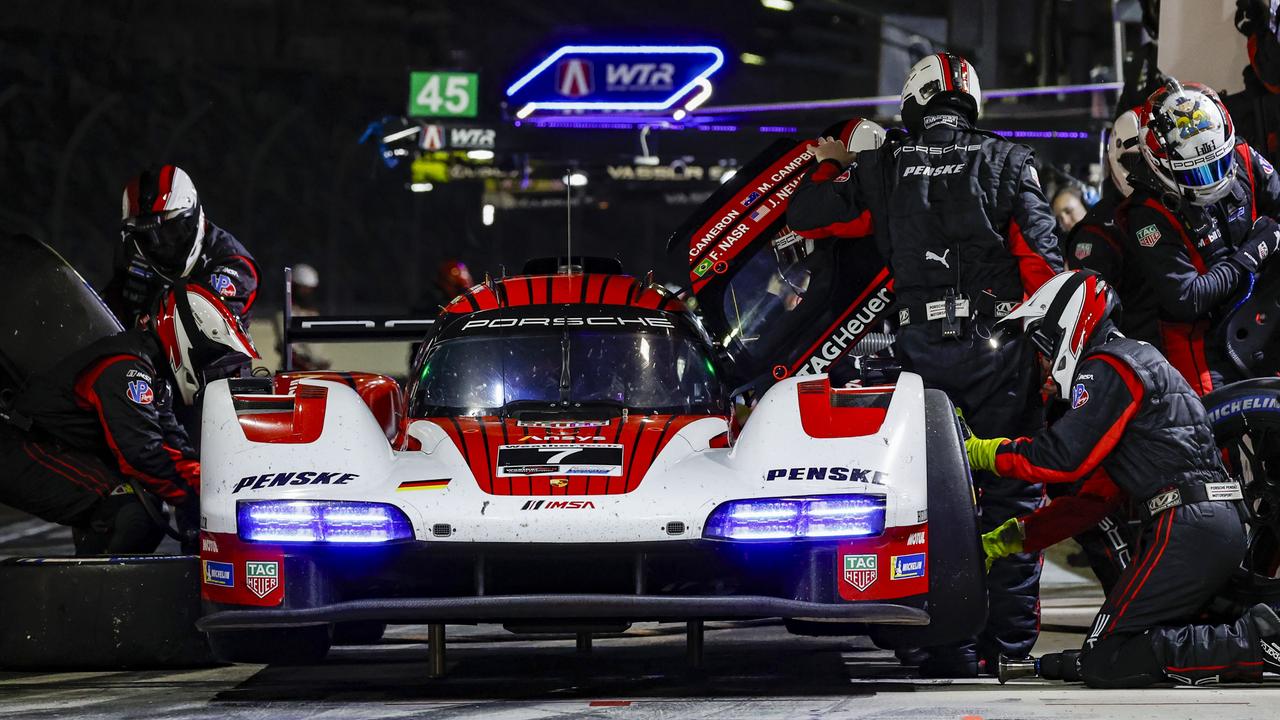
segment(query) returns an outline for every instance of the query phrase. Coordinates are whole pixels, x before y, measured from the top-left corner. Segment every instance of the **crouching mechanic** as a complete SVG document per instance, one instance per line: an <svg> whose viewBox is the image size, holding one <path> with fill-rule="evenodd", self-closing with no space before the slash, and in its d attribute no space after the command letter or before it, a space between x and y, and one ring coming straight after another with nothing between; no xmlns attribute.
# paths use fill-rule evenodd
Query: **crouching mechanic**
<svg viewBox="0 0 1280 720"><path fill-rule="evenodd" d="M135 488L165 500L187 518L195 516L201 468L185 432L172 415L170 380L177 389L177 401L189 405L196 395L204 369L232 354L256 358L256 351L229 310L203 286L180 286L163 294L156 312L144 317L141 327L97 340L65 358L46 372L34 376L14 401L8 424L0 423L0 465L6 472L0 484L0 501L51 522L72 526L77 555L152 552L163 534L134 493Z"/></svg>
<svg viewBox="0 0 1280 720"><path fill-rule="evenodd" d="M1135 687L1170 681L1194 684L1233 680L1257 680L1263 670L1280 671L1280 619L1267 605L1257 605L1232 624L1189 623L1239 566L1247 550L1239 487L1223 470L1202 403L1187 382L1153 346L1121 336L1109 318L1117 301L1111 289L1094 272L1065 272L1052 279L1000 323L1021 330L1039 350L1043 370L1050 376L1055 392L1072 406L1060 420L1031 437L966 440L971 465L1005 476L1047 483L1075 483L1088 477L1103 495L1126 495L1134 501L1143 520L1140 556L1123 573L1101 607L1079 657L1080 678L1093 687ZM994 555L1022 550L1026 520L1013 519L983 539Z"/></svg>

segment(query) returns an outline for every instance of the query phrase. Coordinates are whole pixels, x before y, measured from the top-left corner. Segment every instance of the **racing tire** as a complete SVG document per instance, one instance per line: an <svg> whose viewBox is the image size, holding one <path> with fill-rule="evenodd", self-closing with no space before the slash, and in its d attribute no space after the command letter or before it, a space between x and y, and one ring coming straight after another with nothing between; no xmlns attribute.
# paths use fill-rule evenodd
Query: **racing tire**
<svg viewBox="0 0 1280 720"><path fill-rule="evenodd" d="M42 558L12 558L0 563L0 661L0 666L8 669L109 670L209 666L215 662L205 637L194 626L201 613L199 559L192 556L130 556L126 557Z"/></svg>
<svg viewBox="0 0 1280 720"><path fill-rule="evenodd" d="M387 627L386 623L374 621L353 621L336 623L333 630L332 645L336 646L345 645L371 645L380 641Z"/></svg>
<svg viewBox="0 0 1280 720"><path fill-rule="evenodd" d="M280 665L308 665L320 663L327 654L332 643L332 629L330 625L226 631L212 631L208 633L208 641L214 656L220 661L230 663Z"/></svg>
<svg viewBox="0 0 1280 720"><path fill-rule="evenodd" d="M1250 515L1250 544L1244 563L1221 595L1235 609L1247 608L1259 602L1280 603L1280 503L1280 378L1259 378L1232 383L1202 397L1217 444L1224 452L1233 475L1241 481Z"/></svg>
<svg viewBox="0 0 1280 720"><path fill-rule="evenodd" d="M973 485L957 416L949 398L941 390L925 389L926 460L927 475L929 578L928 609L931 619L928 626L904 627L883 625L870 627L868 633L877 646L888 649L942 645L974 637L985 624L987 612L986 581Z"/></svg>

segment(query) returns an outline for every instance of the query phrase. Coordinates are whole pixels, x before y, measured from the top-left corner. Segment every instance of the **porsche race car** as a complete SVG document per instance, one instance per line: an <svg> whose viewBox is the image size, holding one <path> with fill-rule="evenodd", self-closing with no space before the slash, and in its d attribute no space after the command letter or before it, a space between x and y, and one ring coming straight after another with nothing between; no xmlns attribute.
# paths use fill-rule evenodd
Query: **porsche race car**
<svg viewBox="0 0 1280 720"><path fill-rule="evenodd" d="M822 373L783 378L756 397L745 423L737 422L722 343L714 342L683 301L652 282L628 276L606 263L561 259L473 287L429 324L368 319L293 318L294 339L425 336L404 391L390 377L354 372L307 372L213 382L204 395L202 447L202 628L223 660L263 662L316 659L346 633L378 633L385 624L431 624L435 669L442 671L444 626L453 623L499 622L518 632L606 632L640 621L686 622L699 648L703 620L782 617L795 633L869 634L883 646L930 645L971 636L985 619L985 590L971 482L951 402L907 372L893 384L836 389Z"/></svg>

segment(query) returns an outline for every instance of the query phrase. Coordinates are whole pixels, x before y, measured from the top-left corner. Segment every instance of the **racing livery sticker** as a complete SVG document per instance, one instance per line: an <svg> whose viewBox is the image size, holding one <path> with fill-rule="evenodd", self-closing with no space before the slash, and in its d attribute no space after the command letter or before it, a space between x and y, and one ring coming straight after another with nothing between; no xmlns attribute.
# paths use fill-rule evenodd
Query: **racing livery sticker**
<svg viewBox="0 0 1280 720"><path fill-rule="evenodd" d="M449 478L438 479L411 481L401 482L397 488L397 491L426 490L431 490L446 489L450 482Z"/></svg>
<svg viewBox="0 0 1280 720"><path fill-rule="evenodd" d="M1152 223L1138 230L1136 235L1140 245L1144 247L1154 247L1161 237L1159 229Z"/></svg>
<svg viewBox="0 0 1280 720"><path fill-rule="evenodd" d="M245 561L245 585L251 592L259 598L264 598L279 587L279 562Z"/></svg>
<svg viewBox="0 0 1280 720"><path fill-rule="evenodd" d="M925 553L916 553L911 555L891 556L891 580L895 581L923 577L925 573Z"/></svg>
<svg viewBox="0 0 1280 720"><path fill-rule="evenodd" d="M1072 390L1072 396L1071 405L1072 409L1078 409L1089 401L1089 394L1083 383L1077 383Z"/></svg>
<svg viewBox="0 0 1280 720"><path fill-rule="evenodd" d="M235 494L244 489L254 491L265 488L272 488L290 485L345 485L351 480L359 477L359 474L345 473L338 471L295 471L291 472L265 473L261 475L249 476L241 478L233 489L231 494Z"/></svg>
<svg viewBox="0 0 1280 720"><path fill-rule="evenodd" d="M206 584L229 588L235 586L234 579L234 564L227 562L221 562L209 560L202 561L203 567L203 582Z"/></svg>
<svg viewBox="0 0 1280 720"><path fill-rule="evenodd" d="M534 501L527 501L522 505L521 510L571 510L596 509L596 505L591 501L574 500L560 501L551 500L551 501L538 500Z"/></svg>
<svg viewBox="0 0 1280 720"><path fill-rule="evenodd" d="M773 468L766 471L765 481L785 480L838 481L862 482L871 484L885 485L889 474L876 470L869 470L852 467L837 466L833 467L807 467Z"/></svg>
<svg viewBox="0 0 1280 720"><path fill-rule="evenodd" d="M134 380L127 383L127 394L130 400L137 404L144 405L152 404L154 397L154 393L149 383L145 380Z"/></svg>
<svg viewBox="0 0 1280 720"><path fill-rule="evenodd" d="M498 449L496 477L507 477L541 475L585 475L618 477L623 474L623 444L598 443L589 445L560 443L533 446L529 445L500 445Z"/></svg>
<svg viewBox="0 0 1280 720"><path fill-rule="evenodd" d="M1261 411L1270 412L1280 412L1280 400L1272 396L1256 395L1236 399L1222 404L1209 409L1208 418L1211 424L1215 424L1224 419L1244 413Z"/></svg>
<svg viewBox="0 0 1280 720"><path fill-rule="evenodd" d="M694 274L699 277L703 276L709 271L710 271L714 263L710 257L706 257L694 269Z"/></svg>
<svg viewBox="0 0 1280 720"><path fill-rule="evenodd" d="M235 284L228 275L221 273L215 273L210 276L210 285L215 292L224 297L230 297L235 295L237 291Z"/></svg>
<svg viewBox="0 0 1280 720"><path fill-rule="evenodd" d="M1092 249L1092 242L1078 242L1074 250L1074 254L1075 258L1082 260L1090 256Z"/></svg>
<svg viewBox="0 0 1280 720"><path fill-rule="evenodd" d="M876 581L878 574L877 565L877 555L843 555L843 580L861 592L864 591Z"/></svg>

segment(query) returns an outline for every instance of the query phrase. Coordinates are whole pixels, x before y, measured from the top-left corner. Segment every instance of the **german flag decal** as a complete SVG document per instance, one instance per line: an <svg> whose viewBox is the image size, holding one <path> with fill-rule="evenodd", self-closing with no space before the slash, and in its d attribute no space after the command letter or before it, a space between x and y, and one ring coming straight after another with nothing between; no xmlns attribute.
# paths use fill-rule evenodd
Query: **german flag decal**
<svg viewBox="0 0 1280 720"><path fill-rule="evenodd" d="M398 487L396 491L421 490L436 490L446 488L451 480L447 478L445 479L438 479L422 480L402 482Z"/></svg>

